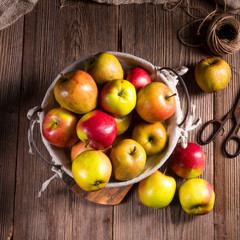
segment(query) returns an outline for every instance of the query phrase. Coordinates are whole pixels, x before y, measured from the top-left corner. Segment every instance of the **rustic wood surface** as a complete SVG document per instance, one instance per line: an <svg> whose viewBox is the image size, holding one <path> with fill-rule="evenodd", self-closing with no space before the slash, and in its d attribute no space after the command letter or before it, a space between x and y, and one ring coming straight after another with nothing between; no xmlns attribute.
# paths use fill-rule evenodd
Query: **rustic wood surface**
<svg viewBox="0 0 240 240"><path fill-rule="evenodd" d="M194 65L204 56L209 56L203 48L189 48L180 44L177 38L177 30L190 19L181 7L171 12L164 11L161 5L145 4L138 5L134 4L117 6L103 5L85 1L73 1L72 5L60 8L59 0L39 0L33 11L20 19L15 24L0 32L0 103L1 110L0 127L1 134L0 148L0 239L26 240L97 239L132 240L159 239L230 239L235 240L240 239L240 157L229 159L224 157L221 151L221 144L232 124L227 125L225 133L214 142L202 147L206 155L206 168L201 177L210 182L214 187L216 198L214 209L205 216L190 216L181 209L177 193L172 203L165 209L155 210L142 205L138 197L137 184L134 185L121 203L114 206L107 206L93 203L76 194L60 179L54 179L40 198L36 198L43 182L53 175L48 166L35 154L29 154L27 135L28 122L26 115L29 109L40 104L48 87L59 71L77 59L94 52L107 50L127 52L143 58L159 66L177 67L185 64L190 70L184 78L190 94L191 102L197 106L196 115L201 117L203 122L216 117L222 117L233 105L240 91L240 72L233 69L231 80L227 88L215 94L207 94L201 91L195 82L193 74ZM240 52L223 57L232 67L240 68ZM207 1L191 1L194 6L200 6L212 11L214 6ZM41 143L39 131L35 131L35 137L41 152L47 156L47 152ZM196 142L197 129L190 133L189 141ZM176 177L178 188L183 180ZM191 33L187 36L192 39Z"/></svg>

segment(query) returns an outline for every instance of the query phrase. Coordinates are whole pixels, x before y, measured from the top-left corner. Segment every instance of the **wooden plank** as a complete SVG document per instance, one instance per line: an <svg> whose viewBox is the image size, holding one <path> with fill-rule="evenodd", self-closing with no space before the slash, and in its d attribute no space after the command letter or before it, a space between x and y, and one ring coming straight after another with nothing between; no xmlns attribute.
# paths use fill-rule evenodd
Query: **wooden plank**
<svg viewBox="0 0 240 240"><path fill-rule="evenodd" d="M113 208L109 206L97 205L86 200L73 193L62 180L53 180L46 191L43 193L41 198L36 198L37 193L41 187L41 183L53 175L49 167L35 154L29 156L27 138L27 132L28 122L26 118L27 111L32 107L40 104L47 89L51 82L60 71L75 60L96 51L107 50L117 50L116 40L117 30L116 26L117 20L117 7L101 5L88 2L81 1L73 7L66 7L59 9L58 0L52 1L43 0L38 2L36 6L32 12L26 16L25 21L24 55L23 62L23 77L19 134L17 179L15 213L14 239L87 239L112 239L112 214ZM39 135L39 131L36 131L35 137L40 150L43 154L47 156L47 152L41 143Z"/></svg>
<svg viewBox="0 0 240 240"><path fill-rule="evenodd" d="M166 12L162 10L162 6L156 6L149 4L133 5L120 7L120 23L122 35L122 48L124 52L128 52L144 58L156 65L160 66L177 67L180 65L185 65L189 67L190 71L184 78L190 93L191 103L197 105L196 116L201 116L203 121L213 117L213 96L204 94L198 87L194 81L193 71L193 67L201 58L201 54L200 50L188 48L180 44L177 39L177 30L185 21L189 20L184 12L179 9L173 12ZM137 185L133 187L133 192L126 200L123 204L114 207L114 239L210 239L214 239L214 215L213 211L207 215L199 217L186 214L181 208L178 198L178 191L174 200L169 207L161 210L154 210L142 205L138 197L137 189ZM203 149L206 154L206 168L201 177L213 184L213 145L203 146ZM190 133L189 141L196 142L196 131ZM177 189L184 180L177 178ZM166 165L159 170L163 171ZM170 175L172 171L168 171ZM184 105L184 97L183 100L183 107ZM206 104L209 107L205 108Z"/></svg>
<svg viewBox="0 0 240 240"><path fill-rule="evenodd" d="M214 166L215 172L214 177L216 196L216 200L214 216L215 230L215 239L239 239L240 235L240 218L239 220L240 212L240 197L239 193L240 185L239 173L240 169L239 156L235 158L226 158L222 152L222 147L224 140L233 126L233 122L229 121L224 128L225 130L223 134L219 134L215 142L215 153L214 151L215 159ZM215 118L222 118L234 105L240 93L239 71L232 69L232 77L226 89L223 90L215 94ZM231 56L224 57L225 60L232 66L239 68L240 55L239 52ZM234 145L232 142L228 149L234 153Z"/></svg>
<svg viewBox="0 0 240 240"><path fill-rule="evenodd" d="M17 22L7 29L0 31L0 109L1 114L0 123L0 130L1 134L0 143L0 210L0 239L6 239L12 235L14 218L14 203L15 181L16 160L17 154L16 150L17 146L18 132L19 104L20 96L21 76L23 37L23 17L17 21Z"/></svg>

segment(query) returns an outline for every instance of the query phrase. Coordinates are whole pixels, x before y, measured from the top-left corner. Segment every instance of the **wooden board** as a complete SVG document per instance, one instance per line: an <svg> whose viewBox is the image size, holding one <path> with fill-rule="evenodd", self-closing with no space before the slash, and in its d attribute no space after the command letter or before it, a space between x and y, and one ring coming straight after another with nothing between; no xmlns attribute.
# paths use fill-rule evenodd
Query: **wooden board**
<svg viewBox="0 0 240 240"><path fill-rule="evenodd" d="M124 187L123 187L103 188L103 189L93 192L89 192L82 190L70 176L65 173L63 173L63 180L72 191L87 200L93 202L97 204L110 205L116 205L122 202L124 198L129 191L133 185L131 185Z"/></svg>

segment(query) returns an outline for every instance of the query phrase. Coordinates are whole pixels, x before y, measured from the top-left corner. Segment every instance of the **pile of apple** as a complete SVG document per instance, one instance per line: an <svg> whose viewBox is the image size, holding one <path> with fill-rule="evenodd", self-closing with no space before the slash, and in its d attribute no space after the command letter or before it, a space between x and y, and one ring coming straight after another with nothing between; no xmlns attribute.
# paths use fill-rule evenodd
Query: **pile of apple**
<svg viewBox="0 0 240 240"><path fill-rule="evenodd" d="M90 191L95 191L104 187L109 181L111 177L118 181L126 181L137 177L143 170L147 160L147 156L159 154L164 150L167 144L168 137L163 122L172 116L176 109L175 95L168 86L162 83L152 81L149 75L144 69L137 67L130 68L124 73L122 66L116 57L110 53L106 52L94 54L86 64L84 70L76 70L61 75L54 87L54 96L60 107L54 108L47 112L43 120L42 127L42 132L43 136L50 144L62 148L66 148L71 150L72 174L76 182L83 190Z"/></svg>
<svg viewBox="0 0 240 240"><path fill-rule="evenodd" d="M213 189L209 182L201 178L197 178L202 174L205 168L205 155L200 146L194 143L188 143L187 147L183 148L179 142L173 152L170 158L170 166L173 172L179 177L187 181L182 182L179 188L179 201L184 211L193 215L200 215L208 213L213 209L215 201L215 194ZM139 197L142 203L147 206L152 208L159 209L167 207L172 201L176 192L176 181L174 177L161 172L158 170L151 175L140 182L138 188Z"/></svg>

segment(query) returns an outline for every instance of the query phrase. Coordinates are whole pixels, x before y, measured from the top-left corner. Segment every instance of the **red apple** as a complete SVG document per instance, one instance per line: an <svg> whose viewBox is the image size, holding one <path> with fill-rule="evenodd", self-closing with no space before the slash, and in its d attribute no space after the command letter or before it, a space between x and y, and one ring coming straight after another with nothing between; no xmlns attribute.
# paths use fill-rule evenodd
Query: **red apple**
<svg viewBox="0 0 240 240"><path fill-rule="evenodd" d="M102 111L98 110L94 110L94 111L87 113L81 117L77 124L76 131L77 129L77 134L80 140L87 144L91 147L95 149L103 149L109 147L114 141L117 135L117 128L116 123L113 117L106 113Z"/></svg>
<svg viewBox="0 0 240 240"><path fill-rule="evenodd" d="M175 95L170 88L166 85L162 83L158 82L152 82L139 90L137 97L136 111L142 119L148 122L152 123L166 120L167 119L174 113L176 108Z"/></svg>
<svg viewBox="0 0 240 240"><path fill-rule="evenodd" d="M127 71L127 75L126 80L127 80L133 84L136 89L136 91L139 91L140 89L141 88L150 83L151 83L151 79L148 73L143 69L139 67L135 67L131 69L130 69Z"/></svg>
<svg viewBox="0 0 240 240"><path fill-rule="evenodd" d="M174 173L179 176L183 178L193 178L197 177L203 173L205 166L205 155L203 151L200 146L194 143L188 143L187 147L186 148L182 148L181 143L178 143L171 157L171 167Z"/></svg>
<svg viewBox="0 0 240 240"><path fill-rule="evenodd" d="M78 70L67 73L60 78L59 78L54 87L54 94L56 99L60 106L78 114L84 114L95 109L96 105L97 105L98 89L96 84L92 77L86 72L79 70Z"/></svg>
<svg viewBox="0 0 240 240"><path fill-rule="evenodd" d="M60 147L69 147L75 144L78 140L78 138L76 132L76 127L78 120L77 116L73 113L63 108L54 108L49 111L45 116L42 123L42 133L45 139L50 143L55 146Z"/></svg>

